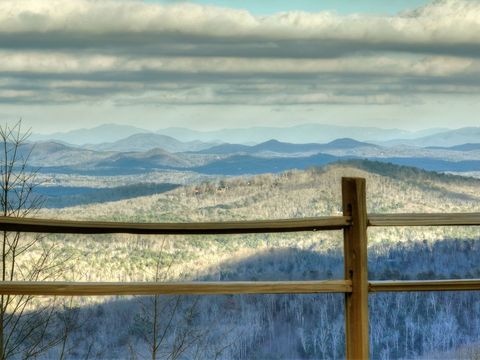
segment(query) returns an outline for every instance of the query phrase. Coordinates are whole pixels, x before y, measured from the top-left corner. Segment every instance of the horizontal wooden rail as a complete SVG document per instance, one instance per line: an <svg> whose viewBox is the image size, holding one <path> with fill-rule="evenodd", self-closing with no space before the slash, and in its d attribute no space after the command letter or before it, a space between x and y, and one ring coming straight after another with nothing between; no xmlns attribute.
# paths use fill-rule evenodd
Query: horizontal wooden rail
<svg viewBox="0 0 480 360"><path fill-rule="evenodd" d="M293 219L238 221L182 223L140 223L62 220L48 219L4 217L0 217L0 230L28 232L51 233L95 234L118 233L172 235L178 234L191 235L261 233L311 231L330 230L341 230L351 225L351 216L339 216ZM438 214L368 214L368 226L374 227L395 226L480 226L480 213L466 213Z"/></svg>
<svg viewBox="0 0 480 360"><path fill-rule="evenodd" d="M241 294L301 294L324 293L352 293L352 282L348 280L320 280L318 281L251 281L217 282L156 282L36 282L24 282L20 281L6 282L0 282L0 294L11 295L41 295L64 296L96 296L119 295L206 295ZM480 279L455 279L451 280L419 280L397 281L369 281L369 292L373 293L384 292L448 291L480 291Z"/></svg>
<svg viewBox="0 0 480 360"><path fill-rule="evenodd" d="M0 217L0 230L7 231L46 233L96 234L116 233L172 235L179 234L190 234L194 235L221 234L265 233L334 230L341 230L350 225L351 218L347 216L334 216L332 217L324 217L293 219L245 221L189 223L137 223L115 222L79 221L45 219L31 218Z"/></svg>
<svg viewBox="0 0 480 360"><path fill-rule="evenodd" d="M368 226L448 226L480 226L480 213L432 213L428 214L415 213L411 214L368 214Z"/></svg>
<svg viewBox="0 0 480 360"><path fill-rule="evenodd" d="M119 295L211 295L234 294L300 294L323 293L352 293L352 282L348 280L321 280L319 281L245 281L223 282L168 282L164 283L146 282L26 282L19 281L15 282L0 282L0 294L13 295L41 295L64 296L96 296ZM419 280L397 281L369 281L369 292L373 293L384 292L448 291L480 291L480 279L456 279L452 280Z"/></svg>
<svg viewBox="0 0 480 360"><path fill-rule="evenodd" d="M456 279L452 280L420 280L398 281L369 281L369 292L404 292L427 291L471 291L480 290L480 279Z"/></svg>
<svg viewBox="0 0 480 360"><path fill-rule="evenodd" d="M348 280L321 280L319 281L246 281L224 282L149 282L129 282L125 283L109 282L0 282L0 294L19 295L43 295L66 296L94 296L117 295L153 295L157 294L170 295L210 295L233 294L301 294L324 293L347 293L352 291L352 283Z"/></svg>

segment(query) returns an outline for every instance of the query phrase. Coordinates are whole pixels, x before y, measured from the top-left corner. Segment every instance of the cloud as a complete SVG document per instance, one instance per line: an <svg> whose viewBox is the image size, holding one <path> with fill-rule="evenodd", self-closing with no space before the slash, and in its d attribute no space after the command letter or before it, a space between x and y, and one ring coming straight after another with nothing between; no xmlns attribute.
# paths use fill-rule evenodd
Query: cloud
<svg viewBox="0 0 480 360"><path fill-rule="evenodd" d="M464 96L478 90L480 78L480 1L437 1L415 10L391 16L376 16L363 14L341 15L330 12L287 12L264 16L255 16L246 11L185 3L165 5L123 0L2 0L0 4L0 101L15 103L61 103L110 100L118 104L243 104L270 105L319 104L380 104L420 101L423 94L449 93Z"/></svg>
<svg viewBox="0 0 480 360"><path fill-rule="evenodd" d="M343 57L339 59L281 59L261 58L257 59L230 57L171 57L141 58L126 56L120 56L89 54L74 54L55 52L34 52L22 53L10 51L0 51L0 72L73 73L110 72L115 71L128 73L145 71L150 72L198 73L221 74L273 74L352 73L381 74L394 76L399 75L447 76L461 73L477 73L480 69L480 60L463 58L434 56L420 57L401 57L388 55Z"/></svg>
<svg viewBox="0 0 480 360"><path fill-rule="evenodd" d="M418 9L393 16L378 16L354 14L341 16L331 12L309 13L300 11L280 13L268 16L254 16L247 11L186 3L164 5L122 0L69 0L5 0L0 3L0 30L4 33L70 33L101 34L136 33L179 34L225 38L237 38L258 37L271 40L292 39L336 39L356 40L361 39L373 42L383 41L416 42L444 42L448 41L477 42L480 38L480 3L475 0L453 0L437 1Z"/></svg>
<svg viewBox="0 0 480 360"><path fill-rule="evenodd" d="M169 5L149 4L138 1L40 0L5 0L0 3L0 22L1 46L15 48L102 48L120 51L132 47L141 52L169 55L216 56L293 56L293 49L305 50L295 55L309 57L330 56L361 51L398 51L452 53L470 51L478 55L478 45L480 41L480 3L475 0L471 1L454 0L438 1L416 10L392 16L352 15L340 15L330 12L310 13L297 11L264 16L254 16L246 11L184 3Z"/></svg>

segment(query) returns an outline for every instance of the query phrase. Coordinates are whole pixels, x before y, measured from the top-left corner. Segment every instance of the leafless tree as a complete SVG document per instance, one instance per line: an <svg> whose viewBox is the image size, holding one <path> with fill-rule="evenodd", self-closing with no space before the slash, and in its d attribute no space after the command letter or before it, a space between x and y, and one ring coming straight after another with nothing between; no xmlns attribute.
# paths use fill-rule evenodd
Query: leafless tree
<svg viewBox="0 0 480 360"><path fill-rule="evenodd" d="M47 305L35 299L31 296L21 295L16 296L0 294L0 360L20 355L24 358L34 357L49 348L59 343L61 337L52 336L48 330L53 321L55 308L52 301ZM5 217L19 217L34 216L42 206L42 199L34 190L39 184L36 170L31 170L28 163L33 146L26 142L31 132L22 132L21 121L11 126L7 124L0 126L0 191L1 215ZM38 235L28 235L17 232L1 231L1 261L0 268L2 281L38 281L55 278L59 273L62 262L52 256L55 248Z"/></svg>
<svg viewBox="0 0 480 360"><path fill-rule="evenodd" d="M208 345L209 329L201 329L196 323L196 319L199 308L199 297L171 296L154 295L154 296L139 298L140 312L136 319L136 332L148 346L148 357L153 360L162 359L175 360L187 354L189 358L196 359L205 357L217 359L227 347L219 340L219 345L214 348ZM171 268L175 261L174 255L168 261L162 261L166 242L164 237L155 269L154 281L167 281Z"/></svg>

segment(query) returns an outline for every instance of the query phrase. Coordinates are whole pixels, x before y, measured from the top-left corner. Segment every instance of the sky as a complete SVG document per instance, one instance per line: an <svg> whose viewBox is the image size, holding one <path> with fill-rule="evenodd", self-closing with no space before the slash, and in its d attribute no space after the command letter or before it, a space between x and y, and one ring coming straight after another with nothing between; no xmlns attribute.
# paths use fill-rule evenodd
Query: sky
<svg viewBox="0 0 480 360"><path fill-rule="evenodd" d="M219 7L241 9L247 10L254 15L271 15L279 12L294 11L314 12L331 11L341 14L363 13L378 14L388 14L393 15L398 12L416 9L414 8L428 4L428 0L391 0L387 1L383 0L323 0L319 1L305 0L264 0L260 1L256 0L204 0L200 1L195 1L196 4L218 6ZM180 2L175 0L166 1L154 0L149 0L148 3L159 4L175 4Z"/></svg>
<svg viewBox="0 0 480 360"><path fill-rule="evenodd" d="M436 127L480 126L480 0L403 1L287 0L241 1L213 0L190 1L90 0L0 0L0 120L13 121L20 118L38 134L89 127L107 123L129 124L152 130L175 126L204 130L258 126L289 126L307 123L365 126L414 130Z"/></svg>

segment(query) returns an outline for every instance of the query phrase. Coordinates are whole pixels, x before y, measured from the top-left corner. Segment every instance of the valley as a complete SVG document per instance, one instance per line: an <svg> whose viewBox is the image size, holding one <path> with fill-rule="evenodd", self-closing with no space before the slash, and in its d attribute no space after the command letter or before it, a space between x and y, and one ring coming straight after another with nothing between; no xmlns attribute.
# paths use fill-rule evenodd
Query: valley
<svg viewBox="0 0 480 360"><path fill-rule="evenodd" d="M147 222L170 221L212 221L303 217L340 214L340 180L342 176L358 176L367 178L368 210L373 213L400 212L479 212L480 208L479 179L427 172L417 169L363 160L274 174L213 178L181 186L170 190L124 200L102 199L95 203L52 209L42 209L36 216L52 218ZM343 277L341 232L217 236L49 235L43 240L45 245L55 245L54 258L68 260L63 264L68 270L59 279L82 281L153 281L160 274L160 279L180 281L197 280L284 280L333 279ZM343 334L342 297L337 295L273 295L253 296L160 297L163 317L176 319L174 328L162 321L158 326L169 333L162 346L166 352L182 337L193 341L184 351L186 357L201 349L203 359L215 354L224 359L275 358L340 358L344 357ZM372 296L372 350L375 358L385 356L396 358L406 354L413 357L433 353L470 349L480 337L475 324L468 320L480 304L477 293L443 294L413 294L381 294ZM480 276L479 229L470 227L446 228L373 228L369 233L370 279L424 279ZM139 356L148 356L146 337L150 328L154 297L118 297L110 299L92 298L74 299L70 306L76 309L76 321L85 325L69 334L68 343L73 348L91 349L96 357L133 351ZM318 331L317 321L330 324L327 330ZM114 331L120 318L123 326L121 331ZM387 338L384 329L394 327ZM86 355L76 350L77 358ZM278 347L278 338L284 339ZM309 314L308 319L300 314Z"/></svg>

